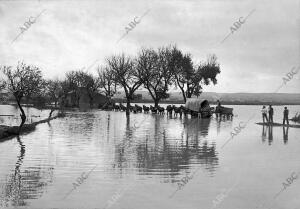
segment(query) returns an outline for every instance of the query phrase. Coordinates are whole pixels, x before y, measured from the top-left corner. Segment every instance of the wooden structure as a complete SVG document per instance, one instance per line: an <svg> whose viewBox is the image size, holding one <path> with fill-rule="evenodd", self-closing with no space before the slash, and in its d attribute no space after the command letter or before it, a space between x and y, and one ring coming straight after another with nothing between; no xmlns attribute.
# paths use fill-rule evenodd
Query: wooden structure
<svg viewBox="0 0 300 209"><path fill-rule="evenodd" d="M211 117L214 111L214 108L211 108L208 101L207 100L195 99L191 98L193 99L188 99L185 105L185 109L186 108L189 110L192 117L196 117L207 118Z"/></svg>
<svg viewBox="0 0 300 209"><path fill-rule="evenodd" d="M286 124L274 123L256 123L257 125L270 126L274 126L289 127L296 128L300 128L300 125L296 124L288 124L290 125Z"/></svg>
<svg viewBox="0 0 300 209"><path fill-rule="evenodd" d="M216 106L215 111L215 113L217 117L219 116L223 117L221 116L228 116L232 117L233 115L233 108L229 108L222 106Z"/></svg>

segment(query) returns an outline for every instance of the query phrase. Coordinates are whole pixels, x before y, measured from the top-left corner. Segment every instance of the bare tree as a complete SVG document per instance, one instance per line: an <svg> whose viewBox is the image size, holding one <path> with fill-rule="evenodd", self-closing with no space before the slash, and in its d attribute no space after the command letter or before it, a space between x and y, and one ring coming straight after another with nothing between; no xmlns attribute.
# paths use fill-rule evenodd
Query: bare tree
<svg viewBox="0 0 300 209"><path fill-rule="evenodd" d="M189 94L187 93L190 91L192 83L197 83L197 79L195 76L195 71L193 67L193 64L192 59L190 54L187 54L183 55L181 51L175 48L174 50L175 64L174 73L175 81L175 86L178 86L181 91L183 96L184 102L186 102L186 98Z"/></svg>
<svg viewBox="0 0 300 209"><path fill-rule="evenodd" d="M165 47L159 48L157 52L152 49L142 49L138 57L138 64L137 68L138 70L138 75L143 81L144 86L148 91L154 101L155 106L158 106L159 101L169 97L168 91L169 87L173 82L173 76L175 64L174 48L170 47Z"/></svg>
<svg viewBox="0 0 300 209"><path fill-rule="evenodd" d="M209 54L207 60L204 64L199 66L198 71L200 72L198 72L201 76L203 80L203 84L208 85L212 82L215 85L217 82L216 76L220 73L220 66L218 62L217 61L217 56L214 54L210 55Z"/></svg>
<svg viewBox="0 0 300 209"><path fill-rule="evenodd" d="M8 89L12 93L15 98L19 108L21 112L20 116L22 121L19 127L19 133L21 129L26 120L26 115L21 104L22 102L22 98L26 97L30 97L32 95L37 95L42 87L43 83L42 74L39 68L34 66L27 65L24 63L19 63L14 71L11 66L5 66L1 67L1 69L4 74L7 78L6 80L6 84Z"/></svg>
<svg viewBox="0 0 300 209"><path fill-rule="evenodd" d="M49 119L51 117L53 112L54 112L55 108L57 108L57 105L60 99L62 98L63 94L62 81L61 81L57 79L51 80L51 79L46 81L46 93L49 99L49 101L51 108L49 115ZM53 101L54 103L54 108L52 105Z"/></svg>
<svg viewBox="0 0 300 209"><path fill-rule="evenodd" d="M217 75L221 72L219 62L218 64L216 55L212 54L213 55L208 55L207 61L203 63L198 66L192 81L192 85L189 89L188 93L187 94L187 98L191 98L192 95L199 96L202 92L202 86L205 85L210 85L210 83L217 84Z"/></svg>
<svg viewBox="0 0 300 209"><path fill-rule="evenodd" d="M80 94L79 88L80 86L80 82L77 71L71 71L66 73L66 88L67 94L73 91L76 102L75 106L79 106Z"/></svg>
<svg viewBox="0 0 300 209"><path fill-rule="evenodd" d="M96 93L98 93L98 90L100 86L99 78L96 77L89 73L81 71L77 71L77 75L79 82L80 87L84 89L85 89L86 93L87 93L90 100L89 102L90 104L91 109L93 106L94 96L95 98Z"/></svg>
<svg viewBox="0 0 300 209"><path fill-rule="evenodd" d="M60 101L59 100L60 111L63 112L64 107L65 107L68 94L70 90L69 83L67 79L66 79L62 81L61 80L60 86L61 84L61 91L62 95Z"/></svg>
<svg viewBox="0 0 300 209"><path fill-rule="evenodd" d="M96 93L97 93L100 86L99 78L96 77L89 73L85 72L81 70L77 70L75 71L71 71L66 73L66 77L67 87L69 91L69 92L73 91L76 101L76 106L79 106L79 103L80 97L82 93L86 93L87 94L89 98L89 102L91 107L93 106L93 100Z"/></svg>
<svg viewBox="0 0 300 209"><path fill-rule="evenodd" d="M0 79L0 90L5 89L6 85L5 81L2 79Z"/></svg>
<svg viewBox="0 0 300 209"><path fill-rule="evenodd" d="M207 61L204 63L202 63L196 67L193 64L192 59L190 54L183 55L181 51L176 50L175 55L176 53L176 61L174 77L175 77L176 83L175 85L178 86L182 93L184 101L185 103L187 98L191 98L193 95L198 96L202 93L202 85L209 85L211 82L216 85L217 81L216 77L220 72L220 68L218 62L217 64L217 59L216 55L209 55Z"/></svg>
<svg viewBox="0 0 300 209"><path fill-rule="evenodd" d="M133 59L122 54L122 55L108 57L107 60L108 65L112 72L116 83L123 87L125 92L127 103L127 105L126 114L129 115L130 103L131 100L133 100L134 93L143 83L143 82L137 75L136 64Z"/></svg>
<svg viewBox="0 0 300 209"><path fill-rule="evenodd" d="M4 79L1 78L0 81L0 91L1 91L6 88L6 84L4 80ZM4 95L3 98L1 94L0 101L1 102L3 102L7 100L7 99Z"/></svg>
<svg viewBox="0 0 300 209"><path fill-rule="evenodd" d="M108 66L103 66L105 67L98 67L97 72L98 70L98 74L100 85L100 92L104 93L109 99L114 96L114 95L116 92L116 84L113 72L112 71Z"/></svg>

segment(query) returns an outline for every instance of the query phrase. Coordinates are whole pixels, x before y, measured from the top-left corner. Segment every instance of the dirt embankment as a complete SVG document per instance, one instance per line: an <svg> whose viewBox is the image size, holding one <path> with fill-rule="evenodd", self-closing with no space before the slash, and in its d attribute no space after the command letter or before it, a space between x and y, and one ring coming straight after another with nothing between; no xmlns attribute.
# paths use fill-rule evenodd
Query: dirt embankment
<svg viewBox="0 0 300 209"><path fill-rule="evenodd" d="M61 113L57 114L59 115L53 117L42 120L29 124L24 124L19 134L19 126L10 126L0 125L0 141L1 141L6 138L12 136L18 135L24 133L33 131L37 125L43 123L48 122L54 119L61 117L65 117L65 115Z"/></svg>

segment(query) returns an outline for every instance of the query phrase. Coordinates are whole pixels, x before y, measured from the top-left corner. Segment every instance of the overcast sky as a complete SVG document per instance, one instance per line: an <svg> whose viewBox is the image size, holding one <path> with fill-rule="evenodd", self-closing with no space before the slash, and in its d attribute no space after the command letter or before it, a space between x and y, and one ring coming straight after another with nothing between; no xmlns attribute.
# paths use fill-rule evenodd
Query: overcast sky
<svg viewBox="0 0 300 209"><path fill-rule="evenodd" d="M160 0L150 1L137 0L117 1L110 0L96 1L53 1L38 0L32 1L0 1L0 65L16 65L19 60L39 66L46 78L62 77L66 71L83 68L95 64L89 70L96 73L96 66L104 63L105 57L123 52L134 56L142 46L155 48L171 44L175 44L181 49L192 54L195 63L205 60L208 54L216 54L221 67L217 85L204 87L204 91L227 92L274 92L281 84L286 73L290 71L293 66L300 66L300 5L299 0L232 0L164 1ZM279 93L300 93L300 71L293 79L280 89ZM241 17L245 18L251 11L254 11L240 28L232 34L222 43L221 42L230 32L230 27ZM21 31L20 28L30 17L34 17L44 11L30 27L18 37L16 41L12 42ZM141 22L120 41L116 43L125 32L125 27L135 18ZM140 20L141 15L148 11L148 13Z"/></svg>

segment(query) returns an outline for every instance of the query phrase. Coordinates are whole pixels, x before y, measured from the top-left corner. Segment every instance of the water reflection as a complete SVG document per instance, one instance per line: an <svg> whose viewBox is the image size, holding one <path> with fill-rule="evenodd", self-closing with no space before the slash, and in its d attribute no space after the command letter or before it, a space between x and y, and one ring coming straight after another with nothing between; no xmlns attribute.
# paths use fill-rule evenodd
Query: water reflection
<svg viewBox="0 0 300 209"><path fill-rule="evenodd" d="M110 113L108 113L107 120L107 131L106 129L107 133L107 142L109 142L110 132L110 120L111 122L110 115L111 117ZM129 115L128 118L129 120Z"/></svg>
<svg viewBox="0 0 300 209"><path fill-rule="evenodd" d="M273 126L267 126L263 125L261 139L262 137L262 142L264 143L266 139L267 137L268 139L268 144L271 145L272 145L273 139Z"/></svg>
<svg viewBox="0 0 300 209"><path fill-rule="evenodd" d="M269 145L271 145L273 141L273 126L268 126L268 139Z"/></svg>
<svg viewBox="0 0 300 209"><path fill-rule="evenodd" d="M45 166L41 166L25 168L22 169L23 163L25 156L25 152L26 148L23 142L19 136L16 137L18 143L20 147L20 152L17 158L17 162L15 163L14 172L8 174L6 182L1 188L2 192L1 197L1 206L7 207L18 206L27 206L26 200L31 199L36 199L40 197L43 193L48 183L52 181L53 175L53 167L50 168L43 172L42 173L42 168L45 168Z"/></svg>
<svg viewBox="0 0 300 209"><path fill-rule="evenodd" d="M21 181L22 177L21 175L20 168L22 166L24 157L25 155L25 146L21 140L19 136L17 136L17 140L20 146L20 153L17 157L17 161L15 165L14 173L10 175L8 181L9 183L5 185L5 188L3 189L4 195L2 206L3 204L6 208L10 205L26 205L23 199L24 198L19 198L22 196L21 189L23 186Z"/></svg>
<svg viewBox="0 0 300 209"><path fill-rule="evenodd" d="M211 207L211 201L219 192L221 187L226 185L234 176L231 172L241 169L253 160L253 151L246 148L244 140L237 140L231 151L225 150L221 155L217 152L216 148L232 130L232 121L225 118L199 119L195 118L177 117L170 118L165 115L139 114L132 114L127 118L124 112L94 111L88 112L68 112L67 117L54 120L49 123L40 124L35 131L17 138L0 143L0 175L0 202L3 198L6 208L12 208L23 205L27 208L43 208L45 202L55 204L57 199L61 199L70 189L75 179L79 177L81 173L89 171L92 164L99 164L85 184L66 200L58 204L56 208L76 208L75 204L86 203L91 203L89 208L96 208L96 203L107 201L111 196L115 188L128 183L130 179L137 178L138 182L135 188L128 191L126 198L120 198L120 204L127 208L136 208L145 203L150 203L149 199L162 200L158 191L172 192L170 187L175 187L174 183L196 170L200 169L199 175L205 186L198 186L192 182L181 195L185 202L183 207L171 203L178 204L175 200L163 208L192 208L197 204L203 203L203 207ZM273 144L273 136L281 139L281 128L274 126L274 135L272 128L263 125L262 131L259 126L249 123L248 130L252 134L244 134L247 141L257 148L261 145L250 139L254 136L266 143ZM286 160L297 159L298 146L293 146L288 149L279 149L283 153L277 161L283 168L290 169L286 163ZM283 142L279 145L288 144L288 133L291 141L297 145L299 141L293 140L299 133L298 129L283 128ZM253 182L260 178L261 172L261 166L252 166L251 172L243 183L252 186ZM270 190L263 187L273 188L272 182L281 182L282 179L277 179L273 177L272 181L264 183L264 186L255 190L262 196ZM146 191L139 183L146 183L150 197L136 201L130 200ZM270 156L265 154L266 149L257 149L259 155L266 163ZM274 159L278 159L278 150L267 146L269 152ZM191 193L197 193L202 198L209 200L208 204L198 199L195 203ZM251 198L254 202L257 195L252 196L242 190L235 190L241 193L243 197ZM248 107L242 106L245 115L238 119L244 122L248 117ZM283 159L284 157L289 156L292 150L295 157ZM244 158L238 157L242 149ZM297 166L296 160L291 164ZM277 169L277 165L269 168ZM11 148L17 150L12 153ZM150 209L156 205L149 205Z"/></svg>
<svg viewBox="0 0 300 209"><path fill-rule="evenodd" d="M262 134L262 142L264 143L267 137L267 133L266 130L267 132L267 127L263 125Z"/></svg>
<svg viewBox="0 0 300 209"><path fill-rule="evenodd" d="M263 125L262 132L262 136L261 136L263 144L265 141L267 137L268 139L268 144L271 145L273 141L273 126L267 126ZM288 135L289 127L282 127L283 133L283 140L284 144L287 144L288 142ZM267 135L268 132L268 137Z"/></svg>
<svg viewBox="0 0 300 209"><path fill-rule="evenodd" d="M283 140L284 144L287 144L288 142L288 133L289 127L283 127Z"/></svg>
<svg viewBox="0 0 300 209"><path fill-rule="evenodd" d="M150 127L145 127L147 122L142 122L142 125L130 125L130 121L129 116L126 120L126 124L125 133L122 141L115 146L115 163L112 167L118 167L120 177L124 168L131 166L138 169L138 171L144 174L151 173L159 173L163 178L170 177L172 182L174 177L179 175L183 172L191 169L192 164L199 164L204 166L204 169L213 175L218 165L218 159L215 144L206 142L205 137L208 135L211 119L190 119L186 118L177 120L183 124L180 131L177 127L173 127L166 123L164 116L156 115L151 115L150 117L154 121L150 123ZM175 130L180 133L178 138L173 138L171 133ZM144 130L143 133L140 129ZM140 131L141 133L136 133Z"/></svg>
<svg viewBox="0 0 300 209"><path fill-rule="evenodd" d="M232 117L226 116L228 117L217 117L215 118L216 122L217 134L220 134L221 129L222 125L222 123L226 123L231 122L233 121L233 117Z"/></svg>

